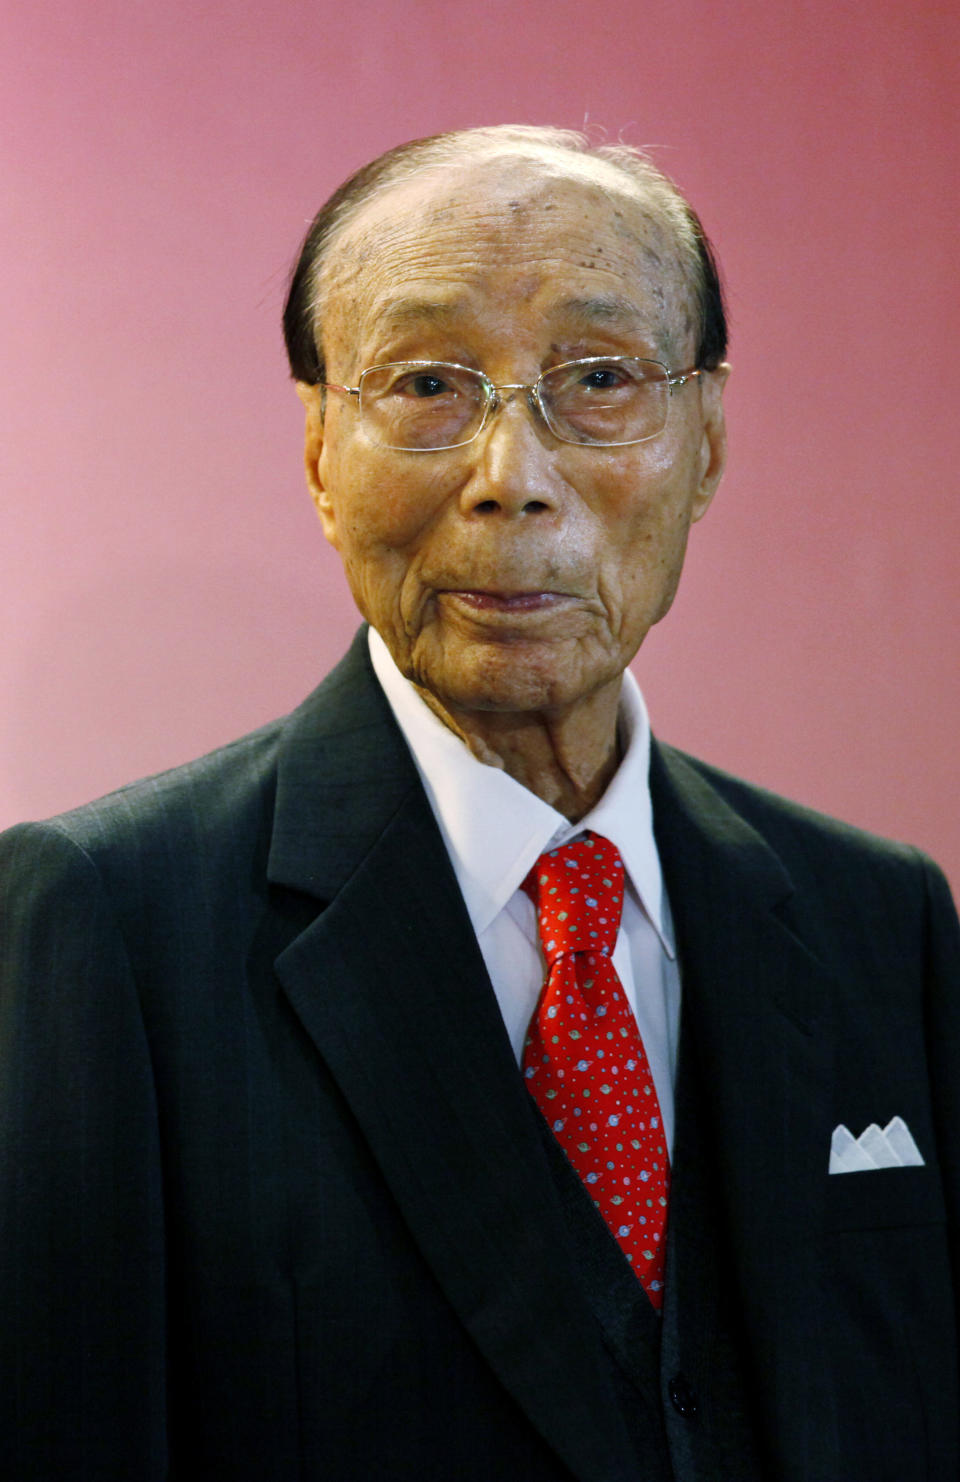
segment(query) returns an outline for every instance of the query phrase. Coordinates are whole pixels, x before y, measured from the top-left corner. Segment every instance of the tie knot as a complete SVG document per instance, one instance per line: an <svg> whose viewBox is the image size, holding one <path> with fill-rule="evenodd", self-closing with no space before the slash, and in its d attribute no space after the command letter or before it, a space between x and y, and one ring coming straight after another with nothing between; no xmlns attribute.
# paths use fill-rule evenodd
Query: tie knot
<svg viewBox="0 0 960 1482"><path fill-rule="evenodd" d="M593 951L612 956L622 912L624 869L619 853L611 842L599 835L589 833L583 838L542 854L523 883L537 910L540 936L548 966L564 953Z"/></svg>

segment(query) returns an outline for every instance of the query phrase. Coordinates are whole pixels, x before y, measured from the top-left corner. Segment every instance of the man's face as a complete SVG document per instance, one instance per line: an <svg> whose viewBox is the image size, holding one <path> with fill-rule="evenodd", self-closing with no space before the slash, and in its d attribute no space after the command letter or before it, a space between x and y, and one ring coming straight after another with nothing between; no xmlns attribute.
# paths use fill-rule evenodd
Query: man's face
<svg viewBox="0 0 960 1482"><path fill-rule="evenodd" d="M611 448L560 443L538 419L523 394L510 396L474 442L445 452L403 452L376 446L363 430L355 399L328 392L322 419L319 391L306 391L308 477L327 537L340 553L357 606L383 637L398 667L455 720L476 711L559 713L617 682L651 626L667 612L677 587L690 523L704 514L723 468L722 369L672 392L667 427L650 442ZM696 354L688 297L667 236L631 185L601 170L575 172L542 159L499 158L426 173L368 202L335 247L324 282L326 379L351 386L369 366L404 360L440 360L478 368L496 384L531 383L551 365L589 356L631 355L664 361L673 372L690 367Z"/></svg>

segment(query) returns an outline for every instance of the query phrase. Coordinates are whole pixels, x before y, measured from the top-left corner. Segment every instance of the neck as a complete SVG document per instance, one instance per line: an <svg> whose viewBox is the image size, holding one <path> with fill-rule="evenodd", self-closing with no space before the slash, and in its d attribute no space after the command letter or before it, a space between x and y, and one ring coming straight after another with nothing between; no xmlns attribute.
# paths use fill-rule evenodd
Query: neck
<svg viewBox="0 0 960 1482"><path fill-rule="evenodd" d="M489 711L447 710L431 693L418 687L418 692L439 718L463 740L477 759L486 764L499 767L570 820L576 823L599 801L617 769L620 758L617 736L617 716L621 680L617 680L566 710L518 714Z"/></svg>

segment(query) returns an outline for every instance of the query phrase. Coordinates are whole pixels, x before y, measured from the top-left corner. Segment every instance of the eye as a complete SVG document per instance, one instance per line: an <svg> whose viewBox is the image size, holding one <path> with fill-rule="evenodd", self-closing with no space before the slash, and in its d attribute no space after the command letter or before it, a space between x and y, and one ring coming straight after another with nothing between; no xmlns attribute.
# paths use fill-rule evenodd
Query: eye
<svg viewBox="0 0 960 1482"><path fill-rule="evenodd" d="M578 378L577 385L586 390L614 390L633 382L636 378L628 375L622 365L608 364L593 367Z"/></svg>
<svg viewBox="0 0 960 1482"><path fill-rule="evenodd" d="M431 399L446 395L457 394L459 389L434 368L399 377L390 388L391 393L420 400Z"/></svg>
<svg viewBox="0 0 960 1482"><path fill-rule="evenodd" d="M424 398L437 396L452 388L441 378L432 374L421 374L410 381L408 388L411 394Z"/></svg>

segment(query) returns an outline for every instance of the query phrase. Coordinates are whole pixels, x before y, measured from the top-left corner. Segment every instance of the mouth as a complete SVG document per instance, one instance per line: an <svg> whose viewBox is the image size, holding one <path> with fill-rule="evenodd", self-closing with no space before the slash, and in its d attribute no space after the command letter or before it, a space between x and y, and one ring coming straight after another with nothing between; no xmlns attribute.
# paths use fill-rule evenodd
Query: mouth
<svg viewBox="0 0 960 1482"><path fill-rule="evenodd" d="M500 612L511 615L527 613L538 613L555 607L571 600L568 594L545 590L522 591L518 592L465 589L461 590L446 590L442 595L478 612Z"/></svg>

